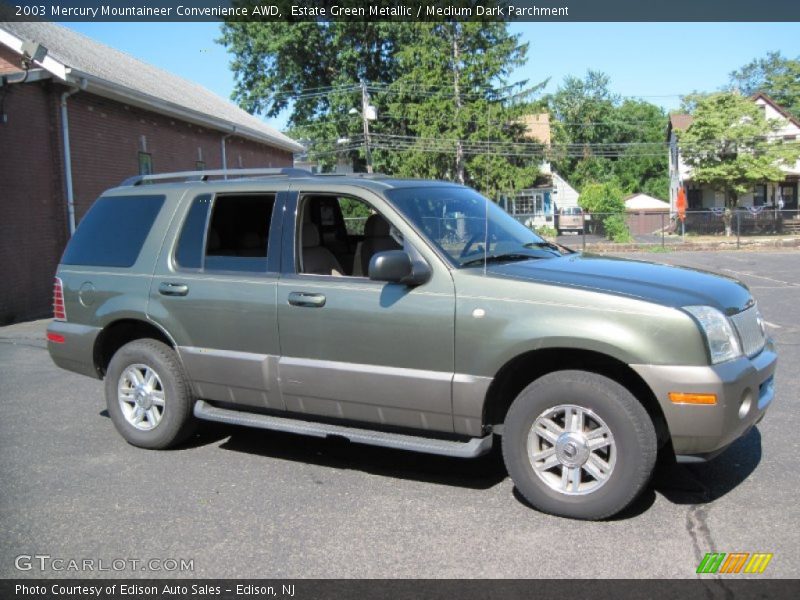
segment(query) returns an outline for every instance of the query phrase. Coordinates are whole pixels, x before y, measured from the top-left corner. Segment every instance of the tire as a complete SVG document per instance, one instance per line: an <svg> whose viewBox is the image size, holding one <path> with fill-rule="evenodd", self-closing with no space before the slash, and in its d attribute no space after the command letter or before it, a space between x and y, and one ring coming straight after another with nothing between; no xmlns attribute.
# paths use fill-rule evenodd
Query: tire
<svg viewBox="0 0 800 600"><path fill-rule="evenodd" d="M565 517L588 520L598 520L612 516L623 510L640 494L652 475L657 455L657 442L655 428L645 409L625 387L606 377L585 371L565 370L544 375L526 387L513 402L505 419L502 440L503 457L508 471L520 494L535 508L543 512ZM566 426L568 418L573 426Z"/></svg>
<svg viewBox="0 0 800 600"><path fill-rule="evenodd" d="M169 346L152 339L139 339L124 345L112 356L105 378L105 391L109 415L117 430L127 442L135 446L151 449L164 449L176 446L190 435L197 425L192 413L194 401L189 385L177 356ZM142 383L141 388L135 386L137 382Z"/></svg>

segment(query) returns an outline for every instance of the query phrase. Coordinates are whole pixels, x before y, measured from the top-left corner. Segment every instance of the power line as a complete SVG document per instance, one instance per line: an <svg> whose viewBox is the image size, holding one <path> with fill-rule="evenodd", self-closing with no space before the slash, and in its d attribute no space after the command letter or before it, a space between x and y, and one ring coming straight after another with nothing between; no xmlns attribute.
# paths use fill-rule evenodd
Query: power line
<svg viewBox="0 0 800 600"><path fill-rule="evenodd" d="M403 94L433 97L441 96L441 92L452 92L452 87L443 85L394 82L389 84L379 83L369 83L367 87L368 91L378 94L389 94L398 95ZM360 84L354 83L344 85L303 88L296 90L272 90L265 93L270 97L274 98L289 97L294 100L301 100L319 98L341 93L356 92L360 90ZM481 91L462 90L460 95L465 98L475 98L493 101L500 101L518 99L521 95L537 92L536 86L513 94L507 92L525 85L520 83L496 87L472 87ZM691 94L620 95L616 97L624 99L683 97ZM430 90L441 90L439 92Z"/></svg>
<svg viewBox="0 0 800 600"><path fill-rule="evenodd" d="M448 154L454 152L457 148L466 155L479 155L488 154L508 157L529 158L583 158L587 156L602 158L620 158L665 157L669 149L669 144L665 142L572 144L547 144L491 140L477 140L446 138L436 138L373 133L371 137L371 148L390 151L410 151ZM309 149L309 153L316 155L343 153L362 148L363 136L353 136L343 145L331 140L316 143ZM718 152L722 144L722 140L705 144L690 145L683 148L698 152ZM766 146L770 141L759 140L758 143L743 147L743 151L751 150ZM627 152L631 149L641 150L633 154ZM321 146L324 150L313 150Z"/></svg>
<svg viewBox="0 0 800 600"><path fill-rule="evenodd" d="M567 122L555 120L540 124L542 125L583 126L591 126L640 125L655 124L664 125L668 124L666 115L663 119L645 120L625 120L605 122ZM351 121L355 122L355 118L347 115L336 117L326 117L313 124L299 127L309 127L320 123L343 122ZM386 113L388 112L379 113L378 121L408 121L413 117ZM484 123L486 119L478 117L468 119L460 118L456 121L460 124L479 123ZM502 126L514 125L523 126L527 125L519 118L497 123Z"/></svg>

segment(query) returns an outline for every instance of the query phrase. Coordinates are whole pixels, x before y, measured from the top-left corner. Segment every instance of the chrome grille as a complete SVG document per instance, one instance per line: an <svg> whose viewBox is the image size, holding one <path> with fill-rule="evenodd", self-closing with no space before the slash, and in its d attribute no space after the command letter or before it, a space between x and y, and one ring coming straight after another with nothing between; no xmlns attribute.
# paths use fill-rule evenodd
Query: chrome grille
<svg viewBox="0 0 800 600"><path fill-rule="evenodd" d="M746 310L730 317L738 333L742 348L743 353L749 357L755 356L762 350L765 344L765 332L763 326L763 321L756 305Z"/></svg>

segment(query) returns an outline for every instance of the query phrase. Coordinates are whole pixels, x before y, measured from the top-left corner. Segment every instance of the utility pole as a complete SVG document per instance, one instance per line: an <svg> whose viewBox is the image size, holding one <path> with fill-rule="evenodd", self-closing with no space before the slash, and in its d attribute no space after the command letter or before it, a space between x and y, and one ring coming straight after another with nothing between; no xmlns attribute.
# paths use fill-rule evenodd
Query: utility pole
<svg viewBox="0 0 800 600"><path fill-rule="evenodd" d="M363 130L365 145L366 163L367 173L373 173L370 145L369 126L369 119L374 108L370 107L369 103L369 99L366 82L362 80L361 82L362 102L361 114L363 123Z"/></svg>

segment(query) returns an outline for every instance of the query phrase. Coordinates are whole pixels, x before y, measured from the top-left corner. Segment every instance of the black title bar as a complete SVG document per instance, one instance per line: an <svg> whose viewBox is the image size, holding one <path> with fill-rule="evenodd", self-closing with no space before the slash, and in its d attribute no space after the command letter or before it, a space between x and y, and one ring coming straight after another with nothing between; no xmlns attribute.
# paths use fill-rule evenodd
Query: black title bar
<svg viewBox="0 0 800 600"><path fill-rule="evenodd" d="M486 0L287 0L46 0L0 0L0 21L111 21L124 22L257 21L275 21L292 22L313 20L336 21L395 21L418 22L430 21L583 22L702 22L742 21L753 22L800 21L800 0L520 0L508 1ZM676 26L676 43L680 43L680 31Z"/></svg>
<svg viewBox="0 0 800 600"><path fill-rule="evenodd" d="M0 597L4 600L79 600L93 598L99 600L342 600L353 598L361 600L438 600L537 599L590 598L598 600L650 599L721 598L787 600L800 596L799 580L783 580L701 577L687 580L399 580L200 580L60 579L0 580Z"/></svg>

